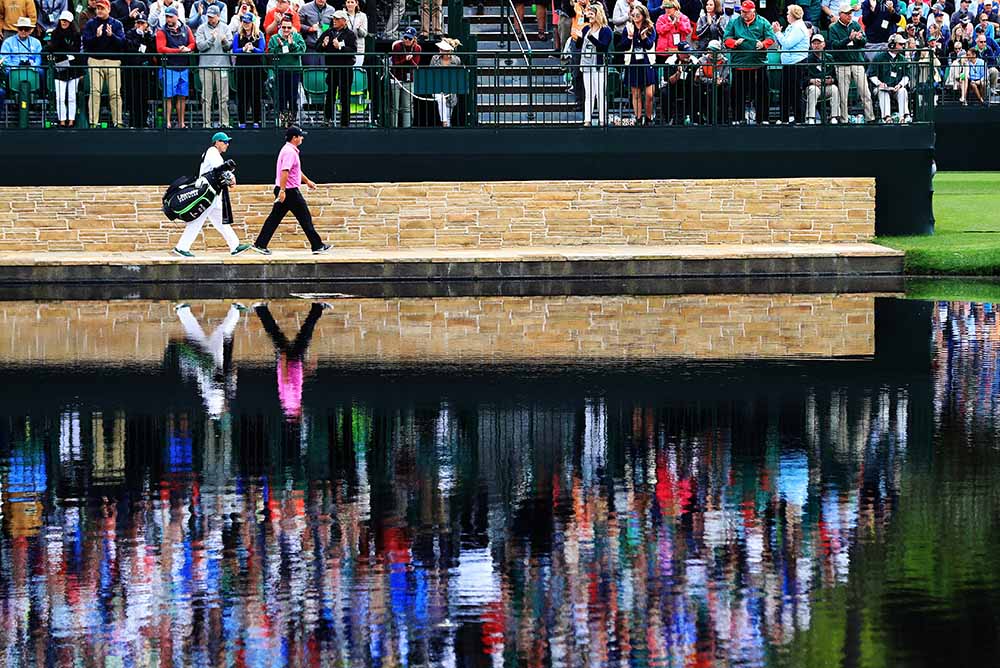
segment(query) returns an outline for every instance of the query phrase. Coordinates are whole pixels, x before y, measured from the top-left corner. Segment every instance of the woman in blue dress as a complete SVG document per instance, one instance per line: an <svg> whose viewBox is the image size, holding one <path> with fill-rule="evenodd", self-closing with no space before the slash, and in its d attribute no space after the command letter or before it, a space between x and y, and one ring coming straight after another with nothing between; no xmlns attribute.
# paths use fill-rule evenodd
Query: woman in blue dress
<svg viewBox="0 0 1000 668"><path fill-rule="evenodd" d="M643 4L633 3L630 13L630 19L626 26L622 36L622 48L625 60L625 83L630 89L631 99L637 125L647 126L653 119L653 97L657 74L652 66L653 58L649 51L654 48L656 36L654 25L651 20L647 9Z"/></svg>

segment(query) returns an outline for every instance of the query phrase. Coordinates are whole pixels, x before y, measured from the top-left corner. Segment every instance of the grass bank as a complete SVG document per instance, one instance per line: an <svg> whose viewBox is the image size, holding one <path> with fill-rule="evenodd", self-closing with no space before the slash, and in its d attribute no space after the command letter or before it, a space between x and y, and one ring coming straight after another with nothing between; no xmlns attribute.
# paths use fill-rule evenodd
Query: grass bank
<svg viewBox="0 0 1000 668"><path fill-rule="evenodd" d="M934 180L935 235L928 236L878 237L875 242L906 252L905 273L912 275L1000 276L1000 173L984 172L953 172L937 174Z"/></svg>
<svg viewBox="0 0 1000 668"><path fill-rule="evenodd" d="M927 278L915 277L906 279L905 288L906 297L912 299L939 301L968 301L972 302L1000 304L1000 279L992 278L959 278L947 277Z"/></svg>

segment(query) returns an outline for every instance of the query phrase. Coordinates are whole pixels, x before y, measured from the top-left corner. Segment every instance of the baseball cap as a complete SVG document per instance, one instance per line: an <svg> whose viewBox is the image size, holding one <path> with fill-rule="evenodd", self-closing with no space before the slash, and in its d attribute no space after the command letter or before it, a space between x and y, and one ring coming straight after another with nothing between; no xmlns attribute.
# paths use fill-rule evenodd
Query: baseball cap
<svg viewBox="0 0 1000 668"><path fill-rule="evenodd" d="M417 34L416 29L411 26L406 28L403 32L402 35L403 38L415 38Z"/></svg>
<svg viewBox="0 0 1000 668"><path fill-rule="evenodd" d="M64 20L68 21L72 23L74 20L74 15L69 10L65 10L59 15L58 20Z"/></svg>
<svg viewBox="0 0 1000 668"><path fill-rule="evenodd" d="M97 1L94 6L100 6L102 5L108 8L110 8L110 4L109 0L97 0Z"/></svg>
<svg viewBox="0 0 1000 668"><path fill-rule="evenodd" d="M135 19L134 19L136 23L140 22L144 23L148 23L147 15L145 13L141 12L140 13L136 15Z"/></svg>
<svg viewBox="0 0 1000 668"><path fill-rule="evenodd" d="M839 13L853 13L851 4L845 2L845 3L840 4L839 9Z"/></svg>
<svg viewBox="0 0 1000 668"><path fill-rule="evenodd" d="M178 16L178 12L176 8L172 6L171 6L164 9L164 14L170 16Z"/></svg>
<svg viewBox="0 0 1000 668"><path fill-rule="evenodd" d="M685 41L680 41L676 46L676 50L680 52L691 52L691 47L689 43Z"/></svg>
<svg viewBox="0 0 1000 668"><path fill-rule="evenodd" d="M332 15L332 19L338 19L347 20L348 16L347 12L343 10L336 10Z"/></svg>
<svg viewBox="0 0 1000 668"><path fill-rule="evenodd" d="M756 6L752 0L744 0L740 6L742 11L746 11L755 10Z"/></svg>
<svg viewBox="0 0 1000 668"><path fill-rule="evenodd" d="M242 13L241 20L243 23L252 23L254 20L254 15L248 12L243 14Z"/></svg>
<svg viewBox="0 0 1000 668"><path fill-rule="evenodd" d="M225 133L220 131L216 133L212 136L212 142L222 141L228 143L233 139Z"/></svg>
<svg viewBox="0 0 1000 668"><path fill-rule="evenodd" d="M220 16L220 11L218 6L214 5L210 5L206 11L206 16Z"/></svg>
<svg viewBox="0 0 1000 668"><path fill-rule="evenodd" d="M825 43L825 39L823 35L821 33L817 33L812 36L811 40L811 42L820 41Z"/></svg>
<svg viewBox="0 0 1000 668"><path fill-rule="evenodd" d="M297 126L291 126L286 129L285 136L285 140L289 142L293 137L304 136L308 133Z"/></svg>
<svg viewBox="0 0 1000 668"><path fill-rule="evenodd" d="M896 43L905 43L906 39L897 33L889 36L888 41L889 44Z"/></svg>
<svg viewBox="0 0 1000 668"><path fill-rule="evenodd" d="M718 40L712 40L708 42L707 46L707 50L718 51L722 49L722 43Z"/></svg>

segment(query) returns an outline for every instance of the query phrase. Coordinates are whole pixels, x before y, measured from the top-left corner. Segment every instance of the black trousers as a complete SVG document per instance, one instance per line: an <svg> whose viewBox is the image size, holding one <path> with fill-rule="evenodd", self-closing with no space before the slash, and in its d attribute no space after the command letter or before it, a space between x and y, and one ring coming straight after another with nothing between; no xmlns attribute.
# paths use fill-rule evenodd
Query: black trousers
<svg viewBox="0 0 1000 668"><path fill-rule="evenodd" d="M756 111L756 121L760 123L769 121L769 96L767 72L763 67L748 69L733 69L731 90L732 100L732 112L736 118L742 120L745 105L749 103L753 105Z"/></svg>
<svg viewBox="0 0 1000 668"><path fill-rule="evenodd" d="M278 226L287 213L291 212L299 223L307 237L313 250L318 250L324 245L313 224L312 217L305 199L298 188L286 188L285 198L284 202L275 202L270 213L264 223L255 243L258 248L266 248ZM274 189L275 198L279 192L277 185Z"/></svg>
<svg viewBox="0 0 1000 668"><path fill-rule="evenodd" d="M318 303L313 303L306 319L301 326L298 334L293 342L289 341L275 321L266 305L256 306L254 310L261 322L265 330L271 339L276 351L280 353L285 353L290 360L299 360L303 358L311 341L316 324L323 313L323 306Z"/></svg>
<svg viewBox="0 0 1000 668"><path fill-rule="evenodd" d="M129 116L129 125L133 128L146 128L149 112L148 105L151 93L154 89L155 82L152 69L134 67L132 68L122 68L122 93L125 109Z"/></svg>
<svg viewBox="0 0 1000 668"><path fill-rule="evenodd" d="M803 92L803 76L806 71L802 63L784 66L781 71L781 81L780 122L786 122L790 116L794 116L798 122L802 122L804 115Z"/></svg>
<svg viewBox="0 0 1000 668"><path fill-rule="evenodd" d="M353 67L339 67L327 69L327 91L325 105L325 119L333 121L333 111L338 91L340 96L340 126L348 127L350 119L350 97L353 75Z"/></svg>
<svg viewBox="0 0 1000 668"><path fill-rule="evenodd" d="M236 68L237 84L237 104L239 121L243 123L259 123L261 117L260 108L264 90L263 78L260 69L248 66Z"/></svg>

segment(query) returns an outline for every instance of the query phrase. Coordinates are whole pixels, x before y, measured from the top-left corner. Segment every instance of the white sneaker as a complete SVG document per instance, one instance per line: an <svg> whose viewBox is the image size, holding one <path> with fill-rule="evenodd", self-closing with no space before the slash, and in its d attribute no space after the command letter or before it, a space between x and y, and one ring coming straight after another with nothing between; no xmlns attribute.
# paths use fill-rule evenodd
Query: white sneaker
<svg viewBox="0 0 1000 668"><path fill-rule="evenodd" d="M830 120L830 124L839 124L839 121L837 117L832 117Z"/></svg>

